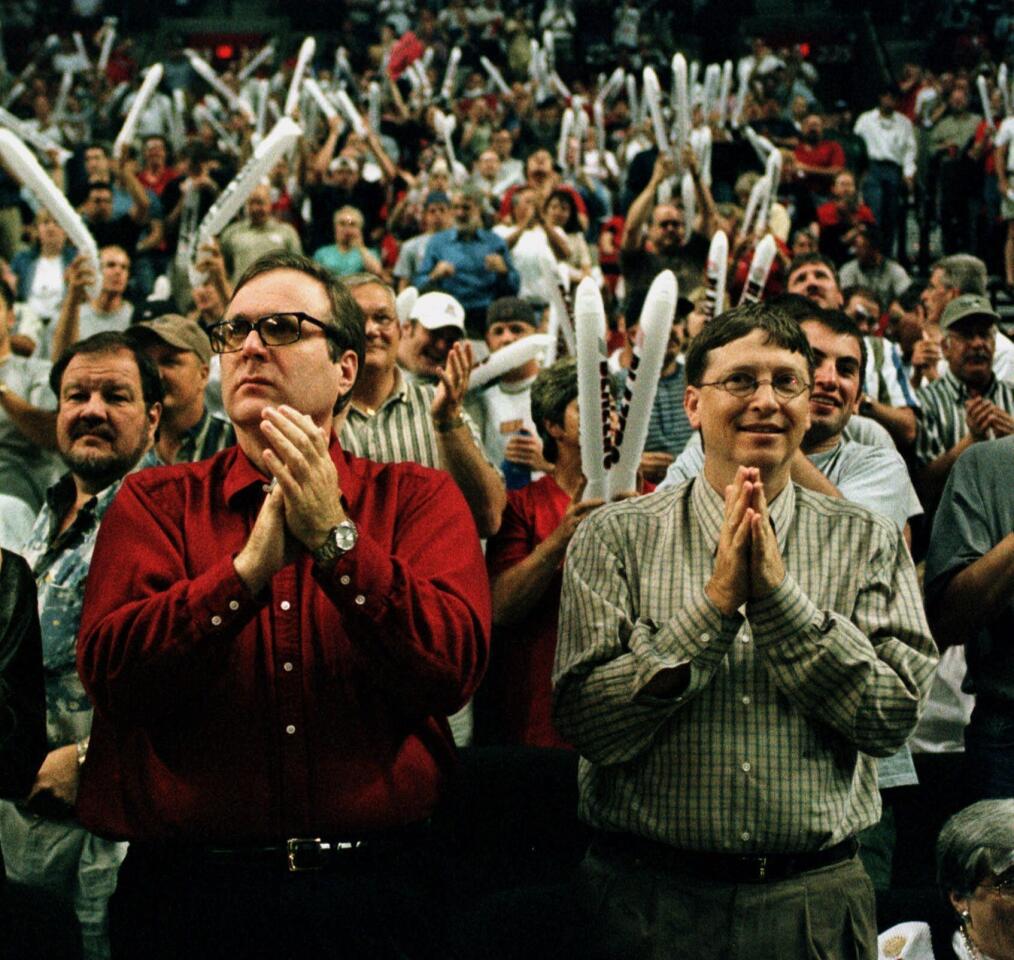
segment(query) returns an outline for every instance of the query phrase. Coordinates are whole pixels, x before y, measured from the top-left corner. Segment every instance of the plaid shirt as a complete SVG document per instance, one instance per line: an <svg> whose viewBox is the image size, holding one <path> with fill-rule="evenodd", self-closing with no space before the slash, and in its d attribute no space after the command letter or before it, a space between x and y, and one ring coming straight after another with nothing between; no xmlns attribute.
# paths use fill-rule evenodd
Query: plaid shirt
<svg viewBox="0 0 1014 960"><path fill-rule="evenodd" d="M769 507L787 575L774 593L724 617L705 595L723 519L723 499L701 478L667 491L601 508L581 524L571 544L565 569L556 665L554 718L560 731L582 754L579 779L581 816L597 828L641 835L687 849L747 853L803 852L828 847L876 822L881 812L874 757L895 753L914 728L938 659L925 619L913 565L898 529L889 521L851 503L814 494L789 484ZM689 664L690 684L680 697L660 700L642 690L660 671Z"/></svg>
<svg viewBox="0 0 1014 960"><path fill-rule="evenodd" d="M920 422L915 448L915 457L919 464L926 465L934 461L969 434L964 403L972 397L967 388L949 369L941 377L921 388L918 393L921 407L917 412ZM1007 413L1014 414L1014 385L994 377L990 386L982 395Z"/></svg>

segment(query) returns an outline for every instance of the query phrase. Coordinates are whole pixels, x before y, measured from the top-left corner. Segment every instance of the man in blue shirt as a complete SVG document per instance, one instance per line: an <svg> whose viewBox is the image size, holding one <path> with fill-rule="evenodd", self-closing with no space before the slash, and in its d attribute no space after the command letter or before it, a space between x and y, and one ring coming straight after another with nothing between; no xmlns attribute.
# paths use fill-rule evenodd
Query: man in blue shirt
<svg viewBox="0 0 1014 960"><path fill-rule="evenodd" d="M481 195L469 187L452 194L452 210L455 226L431 237L419 271L415 276L414 285L421 291L438 290L451 294L466 310L466 330L470 336L482 339L485 327L485 313L490 303L500 297L518 293L520 281L504 240L491 231L482 228Z"/></svg>

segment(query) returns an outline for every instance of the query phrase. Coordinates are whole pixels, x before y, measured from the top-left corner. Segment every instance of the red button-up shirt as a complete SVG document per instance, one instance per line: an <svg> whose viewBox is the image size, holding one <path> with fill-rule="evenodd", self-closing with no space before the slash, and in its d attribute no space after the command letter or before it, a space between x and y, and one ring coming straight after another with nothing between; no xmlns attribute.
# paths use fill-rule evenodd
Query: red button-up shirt
<svg viewBox="0 0 1014 960"><path fill-rule="evenodd" d="M432 811L455 750L445 718L467 702L485 667L491 613L488 586L477 533L463 497L447 475L409 463L381 464L345 455L333 437L331 448L347 513L359 528L358 544L328 571L319 570L306 551L276 575L262 595L252 597L234 570L233 559L244 545L263 501L265 479L236 446L204 462L147 470L129 476L104 519L92 559L78 646L79 672L97 708L77 805L81 822L98 833L131 839L245 842L301 836L341 837L390 828L424 819Z"/></svg>

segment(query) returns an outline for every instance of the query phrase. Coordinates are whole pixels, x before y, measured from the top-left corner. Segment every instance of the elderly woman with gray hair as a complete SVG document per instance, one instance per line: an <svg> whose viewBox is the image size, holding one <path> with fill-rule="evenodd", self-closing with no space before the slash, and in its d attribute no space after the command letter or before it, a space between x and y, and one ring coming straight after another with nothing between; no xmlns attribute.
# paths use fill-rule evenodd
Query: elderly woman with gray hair
<svg viewBox="0 0 1014 960"><path fill-rule="evenodd" d="M937 845L937 875L940 888L957 914L959 925L953 943L955 955L962 960L1014 960L1014 799L980 801L952 816L942 828Z"/></svg>

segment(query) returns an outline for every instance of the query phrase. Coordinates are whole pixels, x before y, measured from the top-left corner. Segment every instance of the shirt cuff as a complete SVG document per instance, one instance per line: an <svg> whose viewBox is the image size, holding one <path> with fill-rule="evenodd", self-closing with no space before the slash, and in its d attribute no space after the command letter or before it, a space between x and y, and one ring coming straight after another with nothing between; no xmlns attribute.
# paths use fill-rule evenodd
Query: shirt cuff
<svg viewBox="0 0 1014 960"><path fill-rule="evenodd" d="M782 582L775 590L761 599L748 601L747 616L755 641L759 647L778 643L801 633L808 628L819 630L825 618L824 612L811 601L791 575L786 573Z"/></svg>
<svg viewBox="0 0 1014 960"><path fill-rule="evenodd" d="M739 613L729 616L724 615L702 590L676 616L648 635L636 630L629 644L637 662L634 698L646 699L639 694L659 672L688 664L709 674L714 670L725 656L744 619ZM694 686L692 680L685 692L690 692Z"/></svg>
<svg viewBox="0 0 1014 960"><path fill-rule="evenodd" d="M315 563L313 567L313 575L338 608L345 613L351 612L358 613L375 622L382 620L388 608L395 577L395 571L390 556L360 528L358 538L354 547L340 558L329 568L322 568Z"/></svg>
<svg viewBox="0 0 1014 960"><path fill-rule="evenodd" d="M191 581L188 596L188 611L197 636L205 636L209 633L216 635L235 635L266 602L267 591L260 597L254 596L236 572L234 564L234 554L223 558L202 574Z"/></svg>

